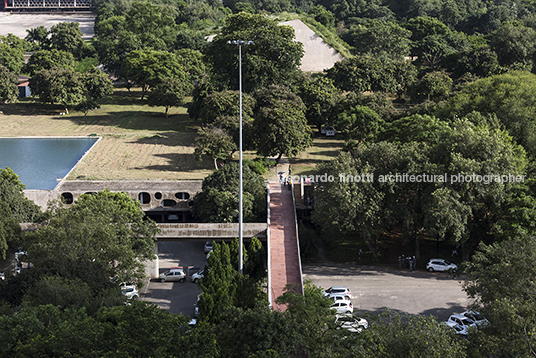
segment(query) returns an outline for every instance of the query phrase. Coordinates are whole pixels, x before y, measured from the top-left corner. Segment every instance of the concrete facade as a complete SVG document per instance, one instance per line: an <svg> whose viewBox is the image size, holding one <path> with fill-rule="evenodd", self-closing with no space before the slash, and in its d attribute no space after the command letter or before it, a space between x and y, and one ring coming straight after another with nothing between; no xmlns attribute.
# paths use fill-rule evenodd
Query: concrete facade
<svg viewBox="0 0 536 358"><path fill-rule="evenodd" d="M197 238L224 239L238 238L238 223L177 223L163 223L159 225L161 231L156 237L160 239L171 238L188 238L193 239ZM244 238L258 237L259 238L266 238L267 223L243 223L242 233Z"/></svg>
<svg viewBox="0 0 536 358"><path fill-rule="evenodd" d="M108 189L113 192L124 192L129 194L132 199L140 201L143 211L190 211L190 202L197 193L201 191L202 185L202 180L166 181L162 180L144 181L123 180L116 181L66 180L61 182L54 190L25 190L25 196L45 210L50 200L57 200L63 197L68 203L76 201L82 194L89 193L94 193Z"/></svg>

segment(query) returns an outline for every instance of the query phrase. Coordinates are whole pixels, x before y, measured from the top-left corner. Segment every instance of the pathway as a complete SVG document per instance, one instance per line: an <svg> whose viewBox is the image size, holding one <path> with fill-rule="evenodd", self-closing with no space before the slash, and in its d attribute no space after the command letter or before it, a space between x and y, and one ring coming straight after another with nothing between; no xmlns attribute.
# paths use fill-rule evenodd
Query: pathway
<svg viewBox="0 0 536 358"><path fill-rule="evenodd" d="M285 292L285 287L289 284L297 284L301 286L302 282L295 215L292 198L292 191L275 181L269 182L270 196L270 269L269 273L271 281L269 288L271 292L272 306L274 310L285 311L286 305L276 305L275 300Z"/></svg>

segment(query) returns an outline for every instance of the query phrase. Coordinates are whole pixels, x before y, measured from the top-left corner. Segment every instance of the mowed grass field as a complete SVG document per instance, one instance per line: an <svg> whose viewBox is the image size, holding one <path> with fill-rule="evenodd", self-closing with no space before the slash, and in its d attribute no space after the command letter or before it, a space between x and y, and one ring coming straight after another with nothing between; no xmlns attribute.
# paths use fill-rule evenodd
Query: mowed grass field
<svg viewBox="0 0 536 358"><path fill-rule="evenodd" d="M194 159L194 143L199 123L189 118L186 107L171 108L168 117L164 117L164 107L150 107L140 100L141 93L137 90L115 89L114 95L101 102L102 108L90 112L85 116L80 112L72 111L66 115L59 115L64 109L60 106L44 105L31 98L26 98L15 104L0 105L0 137L18 137L81 136L97 135L102 138L66 179L109 180L133 179L140 180L159 180L202 179L214 170L213 162L209 157L200 162ZM335 157L343 144L342 140L317 136L313 146L296 158L289 160L293 167L293 174L310 174L318 162ZM244 157L255 157L255 153L246 153Z"/></svg>

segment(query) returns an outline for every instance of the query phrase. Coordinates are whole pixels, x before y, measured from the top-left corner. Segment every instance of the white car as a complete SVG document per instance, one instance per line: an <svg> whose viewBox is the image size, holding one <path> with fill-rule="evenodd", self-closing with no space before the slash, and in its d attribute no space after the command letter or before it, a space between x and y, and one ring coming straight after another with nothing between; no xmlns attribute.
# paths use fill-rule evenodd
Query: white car
<svg viewBox="0 0 536 358"><path fill-rule="evenodd" d="M353 312L353 307L351 302L346 300L347 301L340 301L333 303L333 304L330 308L335 310L337 314L352 314Z"/></svg>
<svg viewBox="0 0 536 358"><path fill-rule="evenodd" d="M349 296L351 299L351 292L349 288L344 286L333 286L323 291L323 295L326 297L331 295L334 294L340 294Z"/></svg>
<svg viewBox="0 0 536 358"><path fill-rule="evenodd" d="M330 294L329 297L331 299L335 302L342 301L350 301L351 299L351 297L347 295L340 294L336 293L338 294Z"/></svg>
<svg viewBox="0 0 536 358"><path fill-rule="evenodd" d="M467 329L471 327L477 328L477 326L475 322L471 319L462 315L456 314L452 315L451 315L447 321L448 322L453 322Z"/></svg>
<svg viewBox="0 0 536 358"><path fill-rule="evenodd" d="M490 322L479 313L480 312L474 311L466 311L459 314L470 319L475 323L478 328L483 328L489 326Z"/></svg>
<svg viewBox="0 0 536 358"><path fill-rule="evenodd" d="M335 322L337 324L337 328L345 329L351 332L360 333L364 329L368 329L368 321L363 318L353 316L349 314L337 314Z"/></svg>
<svg viewBox="0 0 536 358"><path fill-rule="evenodd" d="M191 279L193 283L198 283L198 281L204 277L204 270L201 270L191 275Z"/></svg>
<svg viewBox="0 0 536 358"><path fill-rule="evenodd" d="M211 241L207 241L204 246L204 250L205 254L206 254L213 250L213 242Z"/></svg>
<svg viewBox="0 0 536 358"><path fill-rule="evenodd" d="M450 270L454 271L457 270L457 265L449 262L449 261L442 259L430 259L430 260L427 264L426 269L431 272L437 271L441 272Z"/></svg>
<svg viewBox="0 0 536 358"><path fill-rule="evenodd" d="M214 250L210 250L207 254L206 256L206 260L208 260L210 256L213 251Z"/></svg>
<svg viewBox="0 0 536 358"><path fill-rule="evenodd" d="M469 333L466 327L464 327L454 322L450 321L444 321L446 322L442 322L442 324L453 329L455 332L455 333L463 336L467 336Z"/></svg>
<svg viewBox="0 0 536 358"><path fill-rule="evenodd" d="M137 288L133 285L122 285L121 287L121 291L124 296L128 299L132 299L140 297L139 296Z"/></svg>

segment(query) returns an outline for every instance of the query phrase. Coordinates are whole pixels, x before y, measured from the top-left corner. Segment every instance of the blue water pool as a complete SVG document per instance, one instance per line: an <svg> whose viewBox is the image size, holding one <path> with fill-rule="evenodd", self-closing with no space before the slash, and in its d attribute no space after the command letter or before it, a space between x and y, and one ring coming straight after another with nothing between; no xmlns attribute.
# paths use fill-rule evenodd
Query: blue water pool
<svg viewBox="0 0 536 358"><path fill-rule="evenodd" d="M64 178L69 172L83 156L97 141L98 137L70 137L68 138L0 138L0 168L4 169L7 167L11 168L19 177L20 181L25 184L27 189L34 189L49 190L54 189L58 182L58 178Z"/></svg>

